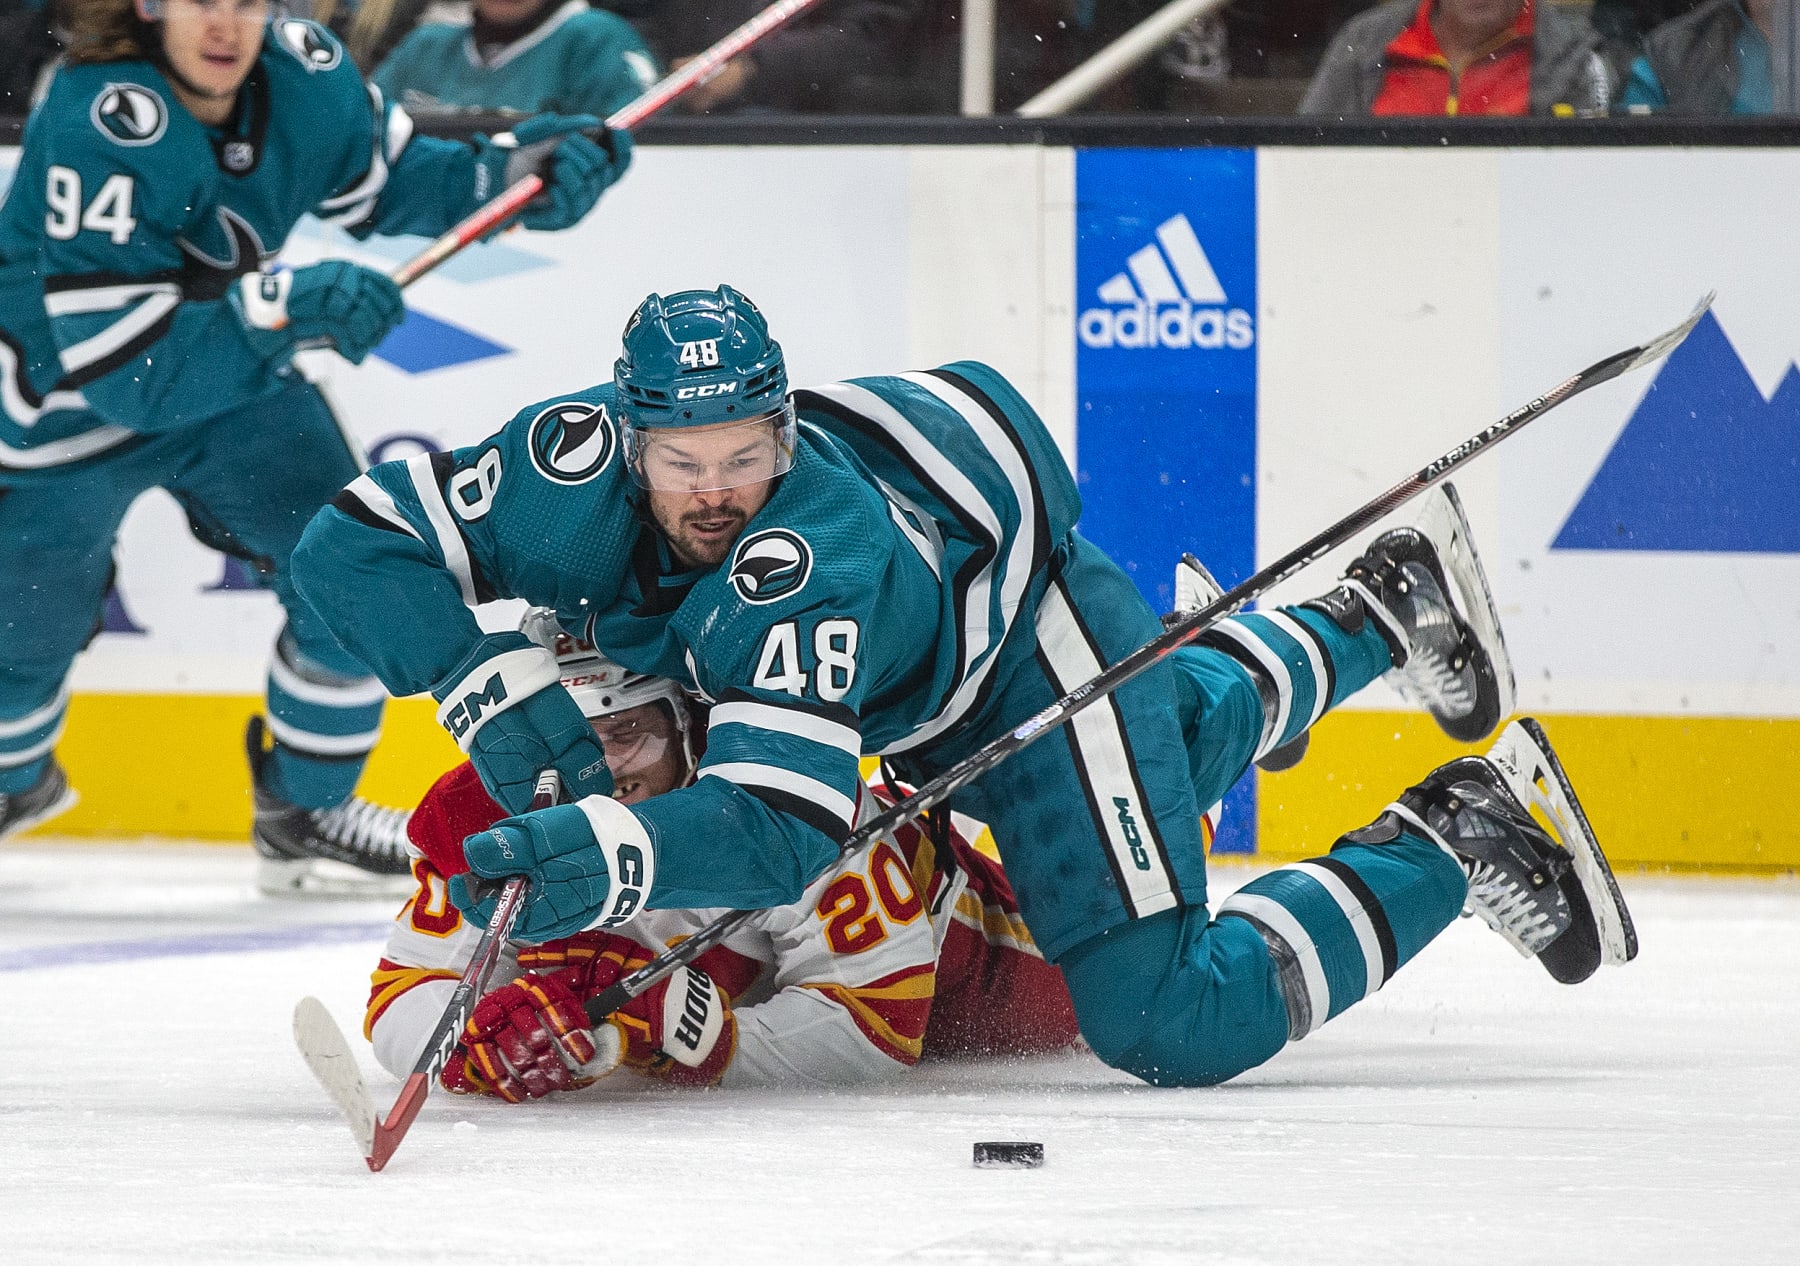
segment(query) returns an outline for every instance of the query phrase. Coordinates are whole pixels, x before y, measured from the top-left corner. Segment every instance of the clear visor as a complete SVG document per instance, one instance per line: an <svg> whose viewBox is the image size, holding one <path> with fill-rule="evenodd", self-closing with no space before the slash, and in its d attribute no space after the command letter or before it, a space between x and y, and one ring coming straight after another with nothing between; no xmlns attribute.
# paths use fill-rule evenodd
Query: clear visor
<svg viewBox="0 0 1800 1266"><path fill-rule="evenodd" d="M629 709L622 713L591 719L590 724L604 751L607 764L617 783L633 781L665 759L677 737L675 724L665 709L654 703Z"/></svg>
<svg viewBox="0 0 1800 1266"><path fill-rule="evenodd" d="M785 403L780 410L742 421L688 428L624 428L626 455L635 482L641 487L660 492L699 492L721 490L767 481L792 469L797 420L791 403Z"/></svg>

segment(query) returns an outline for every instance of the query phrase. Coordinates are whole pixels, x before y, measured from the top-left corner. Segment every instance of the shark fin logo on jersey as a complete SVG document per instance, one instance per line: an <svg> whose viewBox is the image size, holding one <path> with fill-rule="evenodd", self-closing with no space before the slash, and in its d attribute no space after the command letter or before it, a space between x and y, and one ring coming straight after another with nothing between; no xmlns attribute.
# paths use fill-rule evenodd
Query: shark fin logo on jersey
<svg viewBox="0 0 1800 1266"><path fill-rule="evenodd" d="M754 604L772 603L801 591L809 578L812 565L812 553L806 541L796 533L785 529L769 529L744 538L734 552L729 575L730 582L744 601Z"/></svg>
<svg viewBox="0 0 1800 1266"><path fill-rule="evenodd" d="M315 23L301 19L288 19L277 24L276 32L279 42L312 73L333 70L342 61L342 46Z"/></svg>
<svg viewBox="0 0 1800 1266"><path fill-rule="evenodd" d="M167 126L168 114L162 98L150 89L132 83L110 83L95 97L89 117L97 128L116 143L128 146L142 146L152 144L163 136Z"/></svg>
<svg viewBox="0 0 1800 1266"><path fill-rule="evenodd" d="M548 479L565 484L579 484L592 479L608 466L617 447L615 431L606 407L574 402L562 402L546 408L531 423L528 443L533 466Z"/></svg>
<svg viewBox="0 0 1800 1266"><path fill-rule="evenodd" d="M1105 306L1086 309L1079 316L1078 333L1082 343L1091 348L1248 349L1255 339L1252 315L1241 307L1230 307L1228 297L1186 214L1175 215L1156 227L1155 240L1129 255L1126 268L1099 286L1096 295Z"/></svg>
<svg viewBox="0 0 1800 1266"><path fill-rule="evenodd" d="M213 300L224 297L237 277L259 270L268 255L259 234L244 217L224 206L218 206L215 217L221 236L218 255L183 236L176 236L175 243L183 254L182 281L184 292L190 299ZM195 234L207 237L207 246L214 245L210 235Z"/></svg>

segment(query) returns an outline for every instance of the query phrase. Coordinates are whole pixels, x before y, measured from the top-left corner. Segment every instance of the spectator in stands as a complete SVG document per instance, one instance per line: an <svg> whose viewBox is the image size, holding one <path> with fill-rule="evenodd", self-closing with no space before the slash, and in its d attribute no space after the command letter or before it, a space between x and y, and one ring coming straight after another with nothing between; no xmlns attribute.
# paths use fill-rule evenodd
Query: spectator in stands
<svg viewBox="0 0 1800 1266"><path fill-rule="evenodd" d="M310 0L310 12L290 0L290 8L299 16L307 16L332 29L344 42L353 59L366 76L372 73L410 32L424 22L466 23L470 9L469 0Z"/></svg>
<svg viewBox="0 0 1800 1266"><path fill-rule="evenodd" d="M1658 26L1645 39L1643 52L1631 65L1621 104L1632 113L1659 111L1696 115L1761 115L1773 112L1772 64L1773 0L1707 0L1689 13Z"/></svg>
<svg viewBox="0 0 1800 1266"><path fill-rule="evenodd" d="M378 87L410 110L460 109L589 114L603 118L637 96L658 78L657 64L631 25L614 14L593 10L585 0L474 0L472 25L426 24L411 32L373 74Z"/></svg>
<svg viewBox="0 0 1800 1266"><path fill-rule="evenodd" d="M69 23L68 7L72 0L52 0L48 3L7 4L0 19L0 49L6 50L0 58L0 116L25 116L43 95L66 46Z"/></svg>
<svg viewBox="0 0 1800 1266"><path fill-rule="evenodd" d="M690 90L680 101L682 108L701 113L753 110L796 112L869 112L895 108L885 100L906 68L925 0L830 0L725 65L711 80ZM595 0L601 6L631 21L660 59L674 70L766 7L768 0Z"/></svg>
<svg viewBox="0 0 1800 1266"><path fill-rule="evenodd" d="M1301 104L1301 113L1328 115L1595 115L1605 113L1611 94L1611 78L1592 28L1537 0L1391 0L1351 20L1334 39Z"/></svg>

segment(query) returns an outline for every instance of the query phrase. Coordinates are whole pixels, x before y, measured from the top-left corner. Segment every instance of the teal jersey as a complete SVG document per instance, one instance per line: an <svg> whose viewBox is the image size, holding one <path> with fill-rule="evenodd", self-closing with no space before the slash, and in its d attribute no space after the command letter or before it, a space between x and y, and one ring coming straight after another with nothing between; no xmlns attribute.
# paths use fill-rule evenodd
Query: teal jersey
<svg viewBox="0 0 1800 1266"><path fill-rule="evenodd" d="M232 281L272 260L300 217L310 212L353 233L441 233L475 206L474 152L466 145L413 136L410 118L363 81L334 35L309 22L289 19L271 25L230 120L222 128L205 127L180 105L164 76L147 61L66 66L27 123L20 162L0 213L0 472L52 467L107 451L137 435L189 427L278 390L288 367L259 358L225 296Z"/></svg>
<svg viewBox="0 0 1800 1266"><path fill-rule="evenodd" d="M660 853L651 903L665 908L788 903L832 859L851 826L860 755L909 752L950 735L979 716L990 691L1033 646L1029 623L1054 558L1080 510L1072 478L1036 415L996 372L965 362L927 373L856 380L795 394L800 419L795 464L717 568L683 570L645 516L621 454L612 384L527 407L494 437L468 448L374 467L316 517L295 556L296 583L346 646L400 695L443 686L483 635L470 608L503 597L554 608L563 624L633 670L671 677L715 704L696 784L633 807L653 838L684 841Z"/></svg>
<svg viewBox="0 0 1800 1266"><path fill-rule="evenodd" d="M391 98L412 109L453 108L589 114L603 119L651 87L659 76L655 60L631 25L614 14L591 9L585 0L568 0L539 26L515 42L483 57L467 25L429 24L414 29L377 68L372 80Z"/></svg>

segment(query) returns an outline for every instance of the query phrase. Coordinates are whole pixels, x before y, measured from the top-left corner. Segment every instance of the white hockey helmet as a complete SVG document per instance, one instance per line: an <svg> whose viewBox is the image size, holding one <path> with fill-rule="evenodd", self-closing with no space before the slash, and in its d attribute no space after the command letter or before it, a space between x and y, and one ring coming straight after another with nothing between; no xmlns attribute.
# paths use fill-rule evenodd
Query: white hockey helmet
<svg viewBox="0 0 1800 1266"><path fill-rule="evenodd" d="M591 644L564 631L550 608L532 607L524 615L518 630L533 642L552 651L558 661L560 680L587 718L591 720L664 699L669 702L685 738L687 727L687 700L680 686L671 679L633 672L607 658Z"/></svg>
<svg viewBox="0 0 1800 1266"><path fill-rule="evenodd" d="M688 698L678 684L670 678L632 672L603 655L591 643L564 632L550 608L530 608L521 621L520 632L534 642L551 650L558 662L560 680L583 713L591 721L659 701L666 702L680 739L683 764L676 786L684 785L692 778L697 764Z"/></svg>

